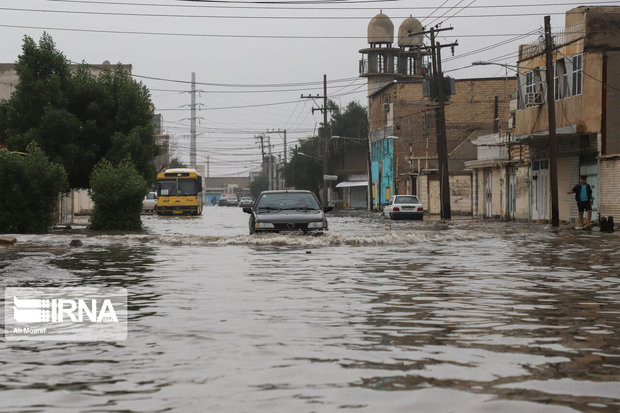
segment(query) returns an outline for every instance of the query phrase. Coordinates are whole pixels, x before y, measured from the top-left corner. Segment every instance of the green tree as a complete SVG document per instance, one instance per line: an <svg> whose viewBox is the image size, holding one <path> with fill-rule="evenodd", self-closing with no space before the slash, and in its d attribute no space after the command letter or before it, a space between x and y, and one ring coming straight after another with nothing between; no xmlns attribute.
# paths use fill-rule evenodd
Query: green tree
<svg viewBox="0 0 620 413"><path fill-rule="evenodd" d="M141 217L142 201L148 189L147 182L136 169L130 159L126 158L116 166L106 159L102 159L94 168L90 178L90 184L91 190L90 195L95 205L90 222L90 228L96 230L118 230L133 231L142 229Z"/></svg>
<svg viewBox="0 0 620 413"><path fill-rule="evenodd" d="M330 101L330 106L335 109L331 113L330 122L333 136L339 136L360 139L367 139L369 129L366 108L356 101L349 102L343 113L334 103Z"/></svg>
<svg viewBox="0 0 620 413"><path fill-rule="evenodd" d="M318 197L320 187L322 180L322 162L319 156L319 148L320 140L317 137L300 140L299 145L293 150L292 155L289 161L282 169L283 175L287 185L293 186L297 189L303 189L313 191Z"/></svg>
<svg viewBox="0 0 620 413"><path fill-rule="evenodd" d="M327 106L334 108L330 118L331 135L341 137L331 139L329 143L328 171L332 172L342 167L344 160L345 153L354 150L366 152L368 145L368 126L366 109L357 102L350 102L342 112L331 100ZM322 183L323 167L322 157L324 143L317 136L300 141L299 146L293 150L290 161L283 169L283 175L287 184L299 189L308 189L318 194Z"/></svg>
<svg viewBox="0 0 620 413"><path fill-rule="evenodd" d="M155 172L153 161L158 152L152 122L152 105L148 91L145 86L137 82L119 65L113 70L107 69L95 76L88 65L81 65L72 73L70 63L56 47L50 34L44 33L38 44L31 37L25 36L22 51L15 66L19 82L9 100L0 104L0 113L4 119L0 121L0 141L8 145L11 150L22 151L31 142L35 142L42 148L52 161L63 165L67 172L71 188L88 188L88 180L94 165L105 158L116 164L129 155L140 174L150 183L154 182Z"/></svg>
<svg viewBox="0 0 620 413"><path fill-rule="evenodd" d="M256 199L257 199L261 192L267 190L268 188L268 180L266 176L264 175L258 175L250 184L250 189L252 196Z"/></svg>
<svg viewBox="0 0 620 413"><path fill-rule="evenodd" d="M169 168L173 169L174 168L186 168L187 166L178 159L179 158L174 157L172 159L171 157L169 164Z"/></svg>
<svg viewBox="0 0 620 413"><path fill-rule="evenodd" d="M27 154L10 153L6 150L0 150L0 186L3 192L0 198L0 233L46 233L53 222L53 214L59 194L67 189L67 176L62 166L49 161L44 152L35 144L31 142L26 149Z"/></svg>

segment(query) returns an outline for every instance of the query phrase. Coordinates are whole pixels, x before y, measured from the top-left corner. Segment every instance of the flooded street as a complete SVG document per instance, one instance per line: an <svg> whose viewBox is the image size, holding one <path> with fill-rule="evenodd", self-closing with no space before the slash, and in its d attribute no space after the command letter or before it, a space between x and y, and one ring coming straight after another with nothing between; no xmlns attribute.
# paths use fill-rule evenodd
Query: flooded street
<svg viewBox="0 0 620 413"><path fill-rule="evenodd" d="M240 208L206 207L201 217L143 217L145 233L125 235L59 234L17 236L19 244L0 250L0 281L3 287L73 287L91 285L127 288L129 319L127 340L116 342L0 342L2 411L40 411L327 412L344 410L371 412L615 412L620 410L620 235L568 230L553 231L543 226L462 220L446 223L427 219L423 222L390 222L367 212L328 214L330 230L324 237L279 234L248 236L248 217ZM83 248L67 247L74 237L83 239Z"/></svg>

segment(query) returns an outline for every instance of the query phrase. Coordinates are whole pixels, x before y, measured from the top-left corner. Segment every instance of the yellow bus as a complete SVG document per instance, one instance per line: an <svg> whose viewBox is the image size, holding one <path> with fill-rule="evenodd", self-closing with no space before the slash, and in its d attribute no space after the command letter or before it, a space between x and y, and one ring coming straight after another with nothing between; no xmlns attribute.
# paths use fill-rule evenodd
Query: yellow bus
<svg viewBox="0 0 620 413"><path fill-rule="evenodd" d="M203 198L202 177L193 169L178 168L165 170L157 175L157 204L156 211L158 215L201 215L203 206Z"/></svg>

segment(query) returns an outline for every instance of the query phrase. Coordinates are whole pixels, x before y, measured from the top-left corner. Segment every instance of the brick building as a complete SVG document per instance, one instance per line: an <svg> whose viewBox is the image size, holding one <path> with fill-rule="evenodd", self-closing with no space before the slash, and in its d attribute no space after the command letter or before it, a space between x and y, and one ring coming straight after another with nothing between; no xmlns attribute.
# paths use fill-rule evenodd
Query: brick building
<svg viewBox="0 0 620 413"><path fill-rule="evenodd" d="M399 30L398 48L392 47L393 37L393 26L386 15L379 14L369 23L368 34L369 48L360 50L363 56L360 65L360 76L368 78L368 108L370 131L370 153L371 191L374 207L379 208L393 194L414 193L418 195L426 209L432 213L440 213L439 184L435 122L435 104L425 97L423 83L432 73L421 35L417 37L407 35L421 32L421 24L414 18L405 19ZM451 208L455 214L472 214L472 184L471 171L465 169L465 161L476 159L476 148L471 142L473 138L490 133L499 128L506 128L508 119L510 96L516 85L514 77L456 80L445 111L447 133L451 192Z"/></svg>
<svg viewBox="0 0 620 413"><path fill-rule="evenodd" d="M573 195L566 194L578 181L580 175L586 175L594 193L593 218L598 218L597 211L602 215L620 215L620 120L617 114L620 109L620 39L616 34L620 26L620 7L579 7L566 12L564 29L553 34L554 45L553 58L556 128L558 139L558 171L559 217L561 221L575 221L578 213ZM524 177L531 188L521 196L529 198L529 219L543 221L550 219L550 183L548 178L549 136L548 108L546 95L544 43L538 42L519 46L519 96L516 114L515 141L527 146L527 163Z"/></svg>

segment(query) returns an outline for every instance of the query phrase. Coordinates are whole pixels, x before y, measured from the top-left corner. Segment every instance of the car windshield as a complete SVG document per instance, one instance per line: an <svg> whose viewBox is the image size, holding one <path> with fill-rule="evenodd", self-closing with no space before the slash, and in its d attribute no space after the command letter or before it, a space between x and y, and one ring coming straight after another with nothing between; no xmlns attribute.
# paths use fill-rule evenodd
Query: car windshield
<svg viewBox="0 0 620 413"><path fill-rule="evenodd" d="M278 210L318 210L320 207L315 197L310 193L302 193L289 192L285 193L267 193L262 195L258 201L257 205L257 209Z"/></svg>
<svg viewBox="0 0 620 413"><path fill-rule="evenodd" d="M395 199L394 203L397 204L420 204L419 199L415 196L396 196Z"/></svg>

